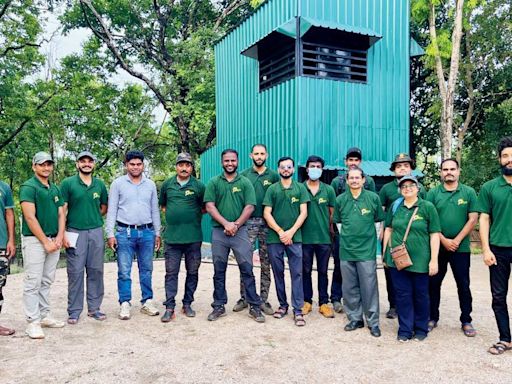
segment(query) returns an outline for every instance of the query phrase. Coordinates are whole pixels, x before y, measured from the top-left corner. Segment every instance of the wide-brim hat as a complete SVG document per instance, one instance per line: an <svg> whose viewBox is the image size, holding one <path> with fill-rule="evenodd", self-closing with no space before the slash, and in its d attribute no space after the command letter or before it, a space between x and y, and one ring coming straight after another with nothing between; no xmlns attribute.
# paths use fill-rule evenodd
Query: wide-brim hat
<svg viewBox="0 0 512 384"><path fill-rule="evenodd" d="M395 160L391 163L390 170L393 171L398 163L404 163L406 162L410 164L413 171L416 167L415 162L407 153L398 153L400 154L396 155Z"/></svg>

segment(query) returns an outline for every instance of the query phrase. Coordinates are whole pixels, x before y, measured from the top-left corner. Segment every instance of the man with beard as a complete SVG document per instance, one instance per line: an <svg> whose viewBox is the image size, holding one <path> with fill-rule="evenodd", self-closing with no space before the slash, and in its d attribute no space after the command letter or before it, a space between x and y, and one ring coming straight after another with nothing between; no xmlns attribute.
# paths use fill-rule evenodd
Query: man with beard
<svg viewBox="0 0 512 384"><path fill-rule="evenodd" d="M377 194L363 188L365 176L361 168L350 168L347 174L348 191L337 197L334 214L334 222L341 223L340 243L341 267L343 278L343 286L345 309L349 322L345 327L345 331L351 331L364 327L363 314L366 318L367 324L372 336L377 337L381 336L379 325L379 300L376 265L377 236L375 224L384 220L384 213Z"/></svg>
<svg viewBox="0 0 512 384"><path fill-rule="evenodd" d="M6 283L7 276L9 271L9 263L15 256L16 251L15 240L15 227L14 204L11 188L5 183L0 180L0 314L2 310L3 300L3 295L2 290ZM1 326L0 327L0 336L8 336L14 334L16 330Z"/></svg>
<svg viewBox="0 0 512 384"><path fill-rule="evenodd" d="M287 314L289 305L287 301L284 274L284 254L286 251L292 283L292 304L296 326L304 326L305 322L302 310L304 303L302 272L303 265L302 258L302 237L301 228L307 216L307 204L310 200L306 189L304 185L292 180L294 169L294 160L289 157L282 157L278 162L280 182L273 184L267 191L263 202L264 208L264 217L271 230L267 238L269 256L272 268L280 308L274 314L274 318L282 318Z"/></svg>
<svg viewBox="0 0 512 384"><path fill-rule="evenodd" d="M106 230L108 246L117 253L118 275L118 288L120 308L118 317L122 320L128 320L131 316L131 271L133 258L136 254L139 272L139 279L142 293L141 304L142 302L141 312L150 316L158 315L159 311L153 300L152 280L153 262L154 251L158 251L161 245L160 230L161 224L158 206L158 197L155 183L144 176L144 155L141 151L131 150L126 153L124 163L127 174L116 179L112 182L108 199L108 208L106 224ZM113 227L117 227L115 233Z"/></svg>
<svg viewBox="0 0 512 384"><path fill-rule="evenodd" d="M410 175L415 168L415 162L407 153L399 153L391 164L390 170L394 172L395 178L394 180L384 185L379 192L381 203L385 211L387 212L391 209L393 204L397 199L402 198L399 188L398 183L401 178L407 175ZM386 317L390 319L394 319L397 317L396 308L395 291L391 281L389 268L385 267L384 269L385 273L387 293L390 307L388 312L386 313ZM420 184L419 185L420 190L418 195L424 200L426 197L425 188ZM382 240L384 228L381 228L380 237Z"/></svg>
<svg viewBox="0 0 512 384"><path fill-rule="evenodd" d="M484 263L489 267L492 298L492 306L495 316L499 332L499 341L487 350L492 354L498 355L512 349L509 314L507 304L507 296L512 260L512 228L511 224L512 210L512 136L501 139L498 148L498 154L502 175L484 184L481 189L478 200L478 209L481 213L479 221Z"/></svg>
<svg viewBox="0 0 512 384"><path fill-rule="evenodd" d="M78 174L64 179L61 185L61 190L64 203L64 211L67 215L66 227L68 232L76 234L65 236L64 244L67 256L68 294L68 324L76 324L83 309L84 293L84 268L86 275L88 316L100 321L106 319L106 315L100 311L104 293L103 267L105 246L103 232L103 221L102 217L107 211L108 194L104 182L92 175L95 165L96 158L90 151L83 151L78 155L76 163ZM71 244L69 236L78 236Z"/></svg>
<svg viewBox="0 0 512 384"><path fill-rule="evenodd" d="M165 281L166 300L163 304L167 307L161 319L162 322L169 322L175 318L175 298L178 288L178 277L182 256L185 258L186 276L182 313L189 317L195 317L195 312L191 306L198 283L198 272L201 262L201 252L202 234L201 223L203 211L203 200L205 189L204 184L191 175L194 169L192 157L189 153L179 153L176 160L176 175L163 182L160 193L160 205L165 215L167 227L164 234L165 244L165 266L166 270Z"/></svg>
<svg viewBox="0 0 512 384"><path fill-rule="evenodd" d="M442 230L440 236L441 245L438 258L438 273L430 278L429 288L430 292L430 320L428 324L429 333L435 328L439 320L439 308L442 282L446 274L449 263L456 282L461 312L460 318L462 330L466 336L472 337L477 334L471 323L472 299L470 288L470 234L478 219L477 206L477 197L474 189L459 182L460 170L458 161L454 159L446 159L440 163L442 183L427 193L427 200L433 203L439 214Z"/></svg>
<svg viewBox="0 0 512 384"><path fill-rule="evenodd" d="M53 283L63 241L65 226L65 218L61 193L58 187L49 180L53 170L54 162L51 156L45 152L37 152L32 159L34 176L21 185L19 194L23 217L22 230L23 257L25 274L23 298L25 313L28 324L25 332L32 339L41 339L45 337L42 327L47 328L63 328L65 323L51 317L50 310L49 296L51 284Z"/></svg>
<svg viewBox="0 0 512 384"><path fill-rule="evenodd" d="M343 311L342 298L342 275L340 267L339 240L339 235L337 229L333 227L334 233L333 251L334 265L331 287L331 300L335 312L340 313ZM345 158L345 165L348 173L348 170L360 167L362 162L362 151L357 147L348 148ZM340 195L347 190L346 173L333 179L331 185L334 189L336 196ZM371 176L367 175L366 174L363 188L372 192L376 192L375 182Z"/></svg>
<svg viewBox="0 0 512 384"><path fill-rule="evenodd" d="M207 185L204 198L206 209L213 219L212 240L212 256L214 267L214 277L213 310L208 317L208 321L214 321L221 317L226 315L225 306L227 299L225 281L229 253L232 249L239 267L245 289L245 297L250 306L249 316L259 323L265 322L265 318L260 309L262 302L256 292L255 279L253 273L252 247L249 237L246 222L253 212L256 204L256 198L254 188L247 178L237 173L238 163L238 152L233 149L225 149L221 155L223 173L211 179Z"/></svg>
<svg viewBox="0 0 512 384"><path fill-rule="evenodd" d="M263 208L262 204L267 188L279 180L279 175L274 171L265 166L268 155L266 146L263 144L255 144L252 148L250 156L253 162L253 166L240 173L250 180L255 190L256 196L256 205L253 213L251 217L247 222L247 226L250 240L254 248L257 240L258 244L261 274L260 281L260 296L263 302L261 309L268 315L272 315L274 311L268 301L268 297L271 280L271 267L267 252L267 243L268 227L263 217ZM233 308L233 311L238 312L249 306L245 299L245 290L242 277L241 278L240 289L241 297Z"/></svg>

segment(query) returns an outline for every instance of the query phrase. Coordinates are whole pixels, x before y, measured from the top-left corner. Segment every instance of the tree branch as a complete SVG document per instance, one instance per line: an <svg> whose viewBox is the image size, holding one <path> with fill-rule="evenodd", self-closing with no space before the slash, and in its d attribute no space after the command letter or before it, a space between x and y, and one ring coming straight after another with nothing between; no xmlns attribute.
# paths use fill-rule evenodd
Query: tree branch
<svg viewBox="0 0 512 384"><path fill-rule="evenodd" d="M5 57L8 53L10 51L14 51L21 50L26 47L36 47L38 48L42 45L40 44L27 42L23 44L15 46L10 46L5 49L4 50L4 51L0 53L0 57Z"/></svg>
<svg viewBox="0 0 512 384"><path fill-rule="evenodd" d="M4 16L12 2L12 0L7 0L4 4L0 10L0 19Z"/></svg>
<svg viewBox="0 0 512 384"><path fill-rule="evenodd" d="M214 31L218 31L219 28L223 21L231 14L237 10L241 7L247 3L243 0L234 0L232 3L227 6L218 18L214 26Z"/></svg>

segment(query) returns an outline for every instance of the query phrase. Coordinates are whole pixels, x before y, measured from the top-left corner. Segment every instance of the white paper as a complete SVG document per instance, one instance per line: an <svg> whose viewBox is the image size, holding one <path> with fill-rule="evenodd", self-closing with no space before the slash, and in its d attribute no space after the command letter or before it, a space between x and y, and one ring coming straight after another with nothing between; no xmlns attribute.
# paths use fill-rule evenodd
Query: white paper
<svg viewBox="0 0 512 384"><path fill-rule="evenodd" d="M78 233L66 231L65 234L65 236L67 240L69 243L69 247L72 248L76 248L76 246L79 235Z"/></svg>

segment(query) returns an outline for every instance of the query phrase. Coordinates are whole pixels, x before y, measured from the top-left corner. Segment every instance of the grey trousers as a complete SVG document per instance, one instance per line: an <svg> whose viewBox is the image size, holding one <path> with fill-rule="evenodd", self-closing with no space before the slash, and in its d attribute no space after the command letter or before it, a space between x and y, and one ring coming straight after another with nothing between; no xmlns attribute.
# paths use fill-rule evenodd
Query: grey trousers
<svg viewBox="0 0 512 384"><path fill-rule="evenodd" d="M68 317L78 319L83 309L84 295L84 271L86 272L87 304L89 312L94 312L100 309L104 294L104 281L103 277L104 255L104 239L102 226L88 230L78 230L70 228L66 230L79 234L76 247L66 249L67 261L68 289Z"/></svg>
<svg viewBox="0 0 512 384"><path fill-rule="evenodd" d="M368 327L379 326L379 298L376 265L376 260L366 261L342 261L341 262L343 298L345 311L349 321L362 321L364 312Z"/></svg>

